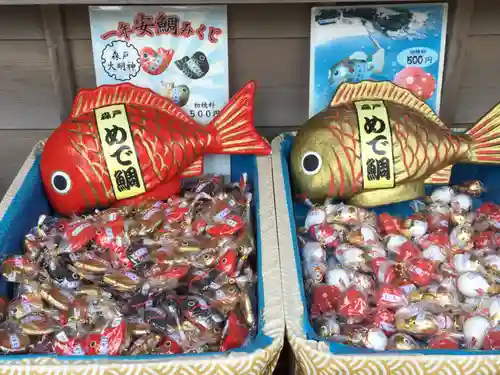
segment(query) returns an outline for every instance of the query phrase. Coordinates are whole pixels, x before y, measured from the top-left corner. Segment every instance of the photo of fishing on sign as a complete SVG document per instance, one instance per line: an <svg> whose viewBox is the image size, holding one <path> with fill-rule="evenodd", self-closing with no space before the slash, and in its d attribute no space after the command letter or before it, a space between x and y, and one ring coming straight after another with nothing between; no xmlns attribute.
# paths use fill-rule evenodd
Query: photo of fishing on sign
<svg viewBox="0 0 500 375"><path fill-rule="evenodd" d="M328 107L329 102L339 85L345 82L355 83L367 80L380 81L391 81L407 89L431 106L435 111L439 112L441 86L444 57L447 20L447 4L438 3L434 4L386 5L348 7L344 6L312 7L311 23L309 117Z"/></svg>

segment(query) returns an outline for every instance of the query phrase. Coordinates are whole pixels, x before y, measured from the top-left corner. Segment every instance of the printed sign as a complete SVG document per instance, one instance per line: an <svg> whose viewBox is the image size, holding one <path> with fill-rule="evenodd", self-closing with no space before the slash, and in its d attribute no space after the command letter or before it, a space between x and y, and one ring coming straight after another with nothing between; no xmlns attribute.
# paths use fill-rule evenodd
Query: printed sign
<svg viewBox="0 0 500 375"><path fill-rule="evenodd" d="M327 107L338 87L344 82L357 83L365 80L390 81L407 89L429 105L435 112L439 113L446 38L447 18L447 3L407 4L392 3L387 5L325 6L312 8L311 24L309 112L310 118Z"/></svg>
<svg viewBox="0 0 500 375"><path fill-rule="evenodd" d="M205 125L211 122L229 100L227 32L227 7L223 5L211 6L95 6L89 7L93 51L97 85L128 82L139 86L146 87L168 98L178 105L199 124ZM208 155L205 159L204 172L230 175L230 157L226 155Z"/></svg>
<svg viewBox="0 0 500 375"><path fill-rule="evenodd" d="M95 109L96 120L102 148L106 164L112 184L115 195L118 200L135 196L143 193L146 191L133 140L124 104L103 107Z"/></svg>
<svg viewBox="0 0 500 375"><path fill-rule="evenodd" d="M361 159L363 174L363 189L370 189L393 188L395 181L393 158L393 150L392 135L388 113L383 101L360 101L355 103L357 112L361 149Z"/></svg>

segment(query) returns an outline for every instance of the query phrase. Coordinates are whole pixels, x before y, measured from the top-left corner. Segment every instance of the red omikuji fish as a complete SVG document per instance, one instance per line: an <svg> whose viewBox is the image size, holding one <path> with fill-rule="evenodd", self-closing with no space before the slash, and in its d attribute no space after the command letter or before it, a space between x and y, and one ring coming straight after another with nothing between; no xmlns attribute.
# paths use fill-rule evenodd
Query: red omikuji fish
<svg viewBox="0 0 500 375"><path fill-rule="evenodd" d="M145 47L141 49L141 55L140 59L142 68L146 73L153 75L158 75L162 73L167 69L169 65L172 60L174 53L174 49L166 49L160 48L157 50L151 47Z"/></svg>
<svg viewBox="0 0 500 375"><path fill-rule="evenodd" d="M201 175L203 171L203 157L207 154L243 154L266 155L271 153L270 144L256 132L253 123L253 103L255 88L254 82L250 82L240 90L207 126L201 126L192 119L176 104L146 88L141 88L128 83L117 85L105 85L92 90L82 90L76 98L70 118L55 130L49 138L41 155L41 176L49 199L55 211L66 215L82 213L97 207L136 204L147 199L164 200L179 191L182 178ZM127 187L129 196L122 196ZM141 187L137 193L131 190ZM115 114L121 122L114 119Z"/></svg>

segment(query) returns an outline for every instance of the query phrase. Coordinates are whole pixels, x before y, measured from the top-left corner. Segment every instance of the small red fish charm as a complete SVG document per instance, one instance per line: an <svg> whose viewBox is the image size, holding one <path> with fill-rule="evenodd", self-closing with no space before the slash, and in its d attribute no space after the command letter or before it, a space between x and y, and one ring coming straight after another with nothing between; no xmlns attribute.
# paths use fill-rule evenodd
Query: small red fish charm
<svg viewBox="0 0 500 375"><path fill-rule="evenodd" d="M245 226L245 222L240 216L236 215L227 215L222 221L212 224L208 225L205 229L208 234L214 237L228 236L236 233Z"/></svg>
<svg viewBox="0 0 500 375"><path fill-rule="evenodd" d="M140 60L142 69L147 73L153 75L158 75L162 73L167 69L169 65L172 60L174 53L174 49L166 49L160 48L157 50L151 47L145 47L141 49L141 55Z"/></svg>
<svg viewBox="0 0 500 375"><path fill-rule="evenodd" d="M250 82L230 100L208 126L199 125L174 103L150 90L126 83L118 85L105 85L93 90L81 90L75 100L70 118L59 126L49 138L42 153L40 165L42 179L51 205L57 212L67 215L88 211L97 207L137 204L146 200L164 200L179 192L182 178L201 175L203 171L203 157L207 154L244 154L267 155L271 153L270 144L256 132L253 123L253 103L255 84Z"/></svg>
<svg viewBox="0 0 500 375"><path fill-rule="evenodd" d="M90 241L94 238L96 232L96 228L93 224L86 220L79 220L73 222L69 225L65 226L63 234L64 242L59 248L59 252L76 252L80 250Z"/></svg>
<svg viewBox="0 0 500 375"><path fill-rule="evenodd" d="M230 276L232 276L236 268L237 263L238 259L238 254L236 250L232 249L228 249L223 255L224 256L220 257L217 263L216 269L220 270L221 271Z"/></svg>
<svg viewBox="0 0 500 375"><path fill-rule="evenodd" d="M313 288L313 292L311 310L311 314L314 318L323 314L336 311L337 302L341 296L341 292L336 286L332 285L315 285Z"/></svg>
<svg viewBox="0 0 500 375"><path fill-rule="evenodd" d="M86 355L118 355L126 341L126 328L125 319L121 318L116 318L112 325L106 328L101 333L91 333L87 335L83 341L82 346Z"/></svg>
<svg viewBox="0 0 500 375"><path fill-rule="evenodd" d="M184 352L183 348L181 346L177 341L170 337L166 336L164 341L159 347L155 349L155 353L158 354L179 354Z"/></svg>
<svg viewBox="0 0 500 375"><path fill-rule="evenodd" d="M226 325L224 330L223 337L222 341L220 345L220 351L223 352L235 348L241 347L245 341L248 335L249 331L245 324L241 323L238 317L234 312L230 312L227 319Z"/></svg>

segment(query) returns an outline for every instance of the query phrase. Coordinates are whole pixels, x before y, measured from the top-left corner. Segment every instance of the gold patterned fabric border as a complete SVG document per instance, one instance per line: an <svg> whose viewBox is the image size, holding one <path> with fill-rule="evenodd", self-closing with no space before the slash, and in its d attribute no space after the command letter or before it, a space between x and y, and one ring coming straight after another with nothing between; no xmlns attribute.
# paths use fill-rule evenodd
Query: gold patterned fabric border
<svg viewBox="0 0 500 375"><path fill-rule="evenodd" d="M267 347L257 349L250 353L235 352L226 354L191 356L187 357L171 356L150 356L144 359L132 360L109 357L94 359L75 360L62 357L50 356L34 358L27 355L22 359L9 359L9 356L0 357L0 375L23 375L27 374L60 375L78 374L85 375L155 375L159 374L212 375L218 374L231 375L244 375L272 374L277 362L283 345L284 335L284 324L282 304L281 279L279 268L279 256L276 232L276 223L272 177L271 157L257 157L259 199L258 212L260 216L260 227L262 276L258 282L263 284L264 299L262 332L273 340ZM27 174L45 145L45 141L41 141L32 151L23 165L0 204L0 219L5 220L12 219L4 217L5 213L24 181Z"/></svg>
<svg viewBox="0 0 500 375"><path fill-rule="evenodd" d="M296 373L302 375L384 375L388 374L407 375L471 375L480 374L487 375L500 374L500 356L470 355L410 355L366 354L336 355L330 352L327 343L307 339L303 329L304 307L301 297L292 237L292 230L290 225L289 212L285 194L276 194L275 199L281 268L283 297L287 337L291 345L295 358ZM273 182L276 193L286 191L281 161L281 144L287 134L283 134L275 138L272 143Z"/></svg>
<svg viewBox="0 0 500 375"><path fill-rule="evenodd" d="M334 355L329 352L326 344L315 342L312 346L310 341L288 336L296 359L296 374L305 375L380 375L384 374L411 375L474 375L478 374L487 375L500 374L500 356L490 355L486 356L480 355L451 355L447 356L439 355L366 355Z"/></svg>

